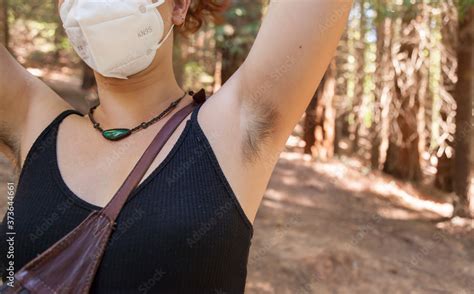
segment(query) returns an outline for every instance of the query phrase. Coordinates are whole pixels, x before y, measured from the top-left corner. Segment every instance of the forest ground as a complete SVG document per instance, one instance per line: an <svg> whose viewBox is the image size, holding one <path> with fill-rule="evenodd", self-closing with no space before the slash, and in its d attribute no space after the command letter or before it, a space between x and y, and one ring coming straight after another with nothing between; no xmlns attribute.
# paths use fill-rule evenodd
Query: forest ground
<svg viewBox="0 0 474 294"><path fill-rule="evenodd" d="M474 224L473 220L454 219L450 221L438 221L451 210L451 205L439 202L410 185L381 174L362 171L357 162L350 159L330 161L326 163L306 161L300 154L284 153L277 166L256 219L252 250L250 255L247 293L445 293L474 294Z"/></svg>
<svg viewBox="0 0 474 294"><path fill-rule="evenodd" d="M318 293L443 293L474 294L474 221L462 219L442 220L452 209L449 195L396 180L384 174L364 169L358 160L348 157L343 157L326 162L315 162L289 147L282 155L273 175L254 224L254 233L249 261L246 293L289 293L293 294ZM74 98L81 95L77 90L77 80L62 82L64 76L48 76L47 81L66 96ZM4 159L0 159L0 194L6 195L6 182L11 174ZM3 216L5 197L1 196L0 205Z"/></svg>

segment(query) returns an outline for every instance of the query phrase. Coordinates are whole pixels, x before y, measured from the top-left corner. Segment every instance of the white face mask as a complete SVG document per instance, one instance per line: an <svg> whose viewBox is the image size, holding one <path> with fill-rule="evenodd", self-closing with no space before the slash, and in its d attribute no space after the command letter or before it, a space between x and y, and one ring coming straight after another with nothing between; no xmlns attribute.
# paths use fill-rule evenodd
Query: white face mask
<svg viewBox="0 0 474 294"><path fill-rule="evenodd" d="M157 50L167 39L171 34L174 24L164 38L164 21L156 8L163 4L166 0L158 0L155 4L148 0L65 0L60 9L60 16L64 27L73 47L78 54L90 67L104 76L124 79L145 69L152 63Z"/></svg>

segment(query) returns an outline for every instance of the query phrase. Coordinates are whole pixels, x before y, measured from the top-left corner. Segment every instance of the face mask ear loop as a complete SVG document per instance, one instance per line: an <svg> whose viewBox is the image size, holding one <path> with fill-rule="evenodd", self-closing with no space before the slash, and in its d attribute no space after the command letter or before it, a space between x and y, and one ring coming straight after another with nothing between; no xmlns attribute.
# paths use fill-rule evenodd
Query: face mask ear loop
<svg viewBox="0 0 474 294"><path fill-rule="evenodd" d="M160 48L162 44L166 41L173 31L175 25L173 23L172 25L165 37L164 37L160 43L152 47L153 50L156 50Z"/></svg>

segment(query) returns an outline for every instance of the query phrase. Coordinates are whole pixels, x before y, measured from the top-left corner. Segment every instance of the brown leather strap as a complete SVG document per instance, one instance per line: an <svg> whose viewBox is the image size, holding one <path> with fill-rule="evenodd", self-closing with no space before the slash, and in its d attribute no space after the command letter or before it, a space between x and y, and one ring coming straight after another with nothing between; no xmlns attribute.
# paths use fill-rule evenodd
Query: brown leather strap
<svg viewBox="0 0 474 294"><path fill-rule="evenodd" d="M193 110L197 106L205 101L205 92L202 90L194 95L193 96L194 102L186 106L171 117L155 137L152 142L141 157L127 178L111 200L101 212L108 217L114 223L117 217L129 196L138 185L156 157L170 137L181 123Z"/></svg>

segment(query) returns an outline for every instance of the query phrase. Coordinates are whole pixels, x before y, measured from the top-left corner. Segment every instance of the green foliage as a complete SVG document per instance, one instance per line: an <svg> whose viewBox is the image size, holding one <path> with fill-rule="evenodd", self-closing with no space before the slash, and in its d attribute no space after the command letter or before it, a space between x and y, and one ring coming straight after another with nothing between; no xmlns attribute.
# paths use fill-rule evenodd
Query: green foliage
<svg viewBox="0 0 474 294"><path fill-rule="evenodd" d="M396 1L386 0L365 0L369 3L370 7L376 11L377 15L375 22L377 23L381 21L386 18L393 18L391 19L402 17L406 19L412 19L417 15L418 11L418 5L425 0L403 0L400 5L396 4Z"/></svg>
<svg viewBox="0 0 474 294"><path fill-rule="evenodd" d="M225 14L226 23L216 27L216 39L219 45L219 47L224 48L233 54L245 54L248 48L253 42L261 24L261 6L253 2L244 1L240 1L232 6Z"/></svg>
<svg viewBox="0 0 474 294"><path fill-rule="evenodd" d="M13 15L14 19L31 19L39 22L52 23L57 22L58 18L58 14L56 6L56 0L50 0L46 1L42 0L7 0L9 5L10 13Z"/></svg>
<svg viewBox="0 0 474 294"><path fill-rule="evenodd" d="M474 6L474 0L457 0L459 1L458 5L459 15L460 19L463 20L466 12L471 6Z"/></svg>

